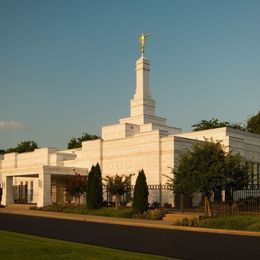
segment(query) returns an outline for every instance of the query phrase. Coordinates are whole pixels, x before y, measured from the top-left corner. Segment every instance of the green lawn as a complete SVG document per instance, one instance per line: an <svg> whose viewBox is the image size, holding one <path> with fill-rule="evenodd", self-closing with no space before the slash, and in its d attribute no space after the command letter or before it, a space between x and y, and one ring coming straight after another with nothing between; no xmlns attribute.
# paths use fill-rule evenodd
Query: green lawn
<svg viewBox="0 0 260 260"><path fill-rule="evenodd" d="M119 250L110 249L101 247L93 246L77 243L68 242L59 240L51 239L28 235L4 231L0 230L0 239L1 243L0 250L0 259L46 259L106 259L170 259L164 257L135 253Z"/></svg>
<svg viewBox="0 0 260 260"><path fill-rule="evenodd" d="M235 230L256 231L260 231L260 215L234 215L230 216L222 216L204 219L199 221L197 226L209 228L226 229Z"/></svg>
<svg viewBox="0 0 260 260"><path fill-rule="evenodd" d="M61 208L61 206L53 205L49 206L48 206L41 208L31 207L31 209L33 209L45 211L53 211L58 212L56 211L67 213L82 214L91 215L104 216L111 217L130 218L132 217L132 208L119 208L117 211L115 208L111 207L106 207L99 209L89 209L85 206L87 205L72 206L66 205Z"/></svg>

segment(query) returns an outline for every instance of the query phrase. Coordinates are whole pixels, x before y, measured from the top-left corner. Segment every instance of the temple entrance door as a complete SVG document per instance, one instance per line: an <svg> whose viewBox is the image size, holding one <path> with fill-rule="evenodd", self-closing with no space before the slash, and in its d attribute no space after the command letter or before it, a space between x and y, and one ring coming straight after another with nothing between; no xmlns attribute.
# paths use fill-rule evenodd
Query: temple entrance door
<svg viewBox="0 0 260 260"><path fill-rule="evenodd" d="M27 204L28 202L28 185L20 185L16 186L13 186L13 197L14 203L19 204Z"/></svg>

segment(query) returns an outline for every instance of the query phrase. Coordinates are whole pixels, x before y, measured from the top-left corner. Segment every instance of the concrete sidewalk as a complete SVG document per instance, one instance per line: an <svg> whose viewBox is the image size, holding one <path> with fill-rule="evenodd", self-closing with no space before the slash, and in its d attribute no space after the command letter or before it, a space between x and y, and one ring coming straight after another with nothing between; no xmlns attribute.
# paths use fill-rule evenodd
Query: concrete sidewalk
<svg viewBox="0 0 260 260"><path fill-rule="evenodd" d="M50 218L63 219L78 221L93 222L108 224L126 225L130 226L143 227L164 229L177 230L197 232L211 233L224 234L234 235L251 236L260 237L260 232L246 231L229 230L219 229L214 229L195 227L174 226L172 221L136 219L120 218L89 215L75 214L69 213L55 212L32 210L20 208L11 208L5 207L7 208L0 208L0 214L8 213L9 214L25 215L30 216Z"/></svg>

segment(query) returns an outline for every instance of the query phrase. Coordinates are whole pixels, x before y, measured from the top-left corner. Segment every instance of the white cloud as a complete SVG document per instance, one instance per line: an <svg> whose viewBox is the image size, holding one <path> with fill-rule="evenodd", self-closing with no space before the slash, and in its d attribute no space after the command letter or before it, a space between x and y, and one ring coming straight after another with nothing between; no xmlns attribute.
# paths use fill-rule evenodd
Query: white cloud
<svg viewBox="0 0 260 260"><path fill-rule="evenodd" d="M18 122L12 121L7 122L5 121L0 121L0 129L22 129L27 127L23 124Z"/></svg>

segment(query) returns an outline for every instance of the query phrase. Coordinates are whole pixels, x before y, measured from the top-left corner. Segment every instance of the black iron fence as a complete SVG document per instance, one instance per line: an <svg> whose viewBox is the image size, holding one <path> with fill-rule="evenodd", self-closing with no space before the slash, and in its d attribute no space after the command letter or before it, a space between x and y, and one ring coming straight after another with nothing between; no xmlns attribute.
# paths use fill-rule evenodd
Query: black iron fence
<svg viewBox="0 0 260 260"><path fill-rule="evenodd" d="M241 190L225 192L225 200L223 201L214 201L212 204L213 212L216 214L246 214L259 213L260 215L260 190L258 186L256 185L250 185L250 187Z"/></svg>
<svg viewBox="0 0 260 260"><path fill-rule="evenodd" d="M151 206L160 207L165 206L163 205L173 206L172 195L172 191L170 186L168 185L162 185L158 184L160 185L148 185L149 197L149 201ZM125 193L121 196L120 204L127 205L132 199L135 185L130 185L126 188L127 192ZM109 192L107 188L107 185L103 185L103 196L105 203L112 204L113 204L113 197Z"/></svg>

